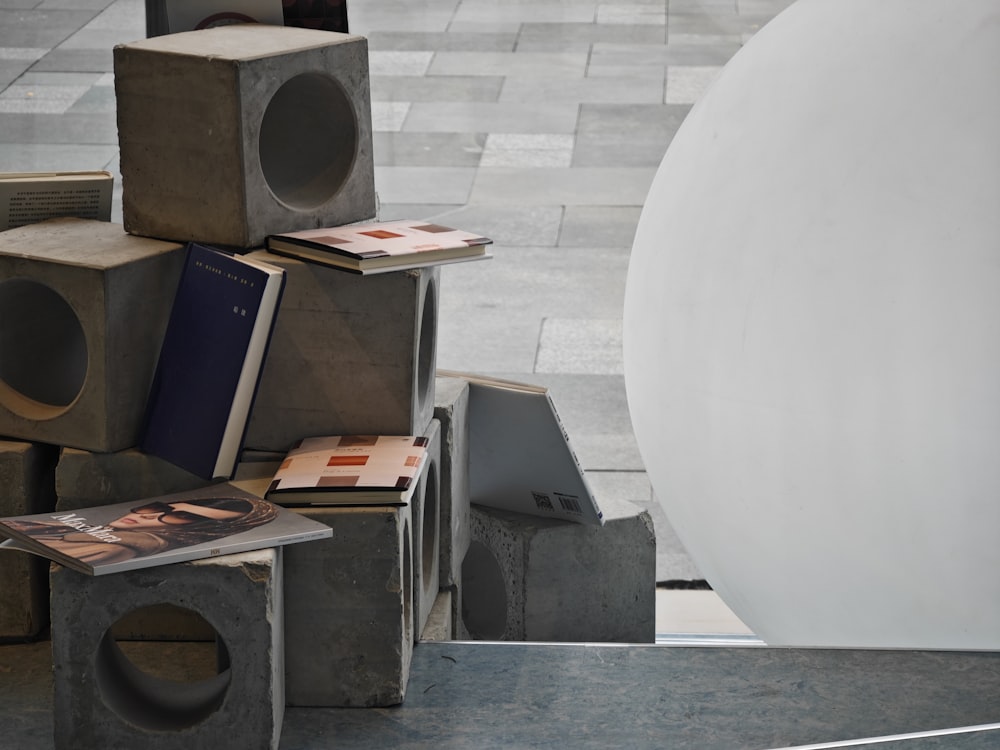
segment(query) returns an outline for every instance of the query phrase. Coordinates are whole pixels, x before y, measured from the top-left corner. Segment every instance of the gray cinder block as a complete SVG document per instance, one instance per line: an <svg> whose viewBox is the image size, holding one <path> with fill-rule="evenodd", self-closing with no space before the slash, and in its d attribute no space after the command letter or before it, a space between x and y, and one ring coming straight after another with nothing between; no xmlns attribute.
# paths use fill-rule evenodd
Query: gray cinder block
<svg viewBox="0 0 1000 750"><path fill-rule="evenodd" d="M602 503L606 523L601 527L546 519L473 505L471 516L472 541L463 566L463 620L471 636L482 640L646 643L655 641L655 536L650 514L627 502Z"/></svg>
<svg viewBox="0 0 1000 750"><path fill-rule="evenodd" d="M423 434L428 438L427 456L413 500L414 548L414 604L415 636L421 637L440 590L441 506L441 460L442 448L440 422L432 418L429 428Z"/></svg>
<svg viewBox="0 0 1000 750"><path fill-rule="evenodd" d="M49 622L47 561L40 557L19 551L6 550L0 553L0 639L26 639L36 637ZM55 501L53 476L58 449L53 446L21 442L0 440L0 516L23 515L48 512L53 508Z"/></svg>
<svg viewBox="0 0 1000 750"><path fill-rule="evenodd" d="M0 435L102 452L120 450L137 444L157 358L184 257L182 245L131 236L118 223L68 218L47 221L0 232L0 396Z"/></svg>
<svg viewBox="0 0 1000 750"><path fill-rule="evenodd" d="M97 453L64 447L61 452L55 470L56 509L65 511L157 496L200 488L211 483L157 457L145 454L135 448L109 453ZM117 623L114 629L115 636L122 640L204 640L212 638L212 630L195 612L168 605L161 605L132 612Z"/></svg>
<svg viewBox="0 0 1000 750"><path fill-rule="evenodd" d="M407 685L414 641L412 506L381 507L314 507L295 510L334 529L332 538L288 547L286 551L286 697L289 706L360 707L387 706L402 703Z"/></svg>
<svg viewBox="0 0 1000 750"><path fill-rule="evenodd" d="M373 218L376 214L367 40L360 36L310 29L254 24L239 24L160 36L114 47L114 61L125 229L134 234L247 248L261 245L266 235L291 230L344 224Z"/></svg>
<svg viewBox="0 0 1000 750"><path fill-rule="evenodd" d="M463 637L464 630L461 620L461 570L470 542L469 447L469 387L467 379L447 376L438 376L435 381L434 416L441 424L441 465L440 476L441 498L441 570L441 587L451 590L452 616L451 628L457 637Z"/></svg>
<svg viewBox="0 0 1000 750"><path fill-rule="evenodd" d="M282 548L271 549L93 577L53 565L51 575L55 748L145 748L157 750L209 747L277 748L284 714L283 673ZM219 672L214 676L198 682L171 682L142 671L127 659L108 629L134 609L164 603L196 611L217 631L220 643Z"/></svg>
<svg viewBox="0 0 1000 750"><path fill-rule="evenodd" d="M108 453L98 453L65 447L61 452L55 472L55 486L57 497L57 510L76 510L87 507L152 497L195 489L211 483L157 457L146 454L134 448Z"/></svg>
<svg viewBox="0 0 1000 750"><path fill-rule="evenodd" d="M286 285L245 440L247 449L285 451L301 437L346 434L422 434L433 415L439 276L438 267L386 273L365 277L278 256L257 250L249 255L286 269Z"/></svg>

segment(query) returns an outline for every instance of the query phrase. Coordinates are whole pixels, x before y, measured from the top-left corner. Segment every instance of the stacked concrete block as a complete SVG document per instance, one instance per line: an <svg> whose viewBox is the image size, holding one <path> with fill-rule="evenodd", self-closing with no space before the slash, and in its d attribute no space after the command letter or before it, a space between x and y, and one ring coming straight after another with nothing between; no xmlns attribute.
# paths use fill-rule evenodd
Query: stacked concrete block
<svg viewBox="0 0 1000 750"><path fill-rule="evenodd" d="M437 328L439 269L434 267L364 277L255 250L250 256L286 269L286 285L247 432L247 449L285 451L301 437L348 434L419 435L427 428L433 413Z"/></svg>
<svg viewBox="0 0 1000 750"><path fill-rule="evenodd" d="M441 456L442 448L440 422L432 420L424 436L428 438L427 457L413 500L414 550L414 608L415 636L420 639L440 590L440 560L441 538L440 530L441 486Z"/></svg>
<svg viewBox="0 0 1000 750"><path fill-rule="evenodd" d="M373 218L376 214L367 41L364 37L310 29L242 23L167 35L118 46L113 50L123 191L123 213L125 230L138 235L248 248L260 246L268 234L311 227L334 226Z"/></svg>
<svg viewBox="0 0 1000 750"><path fill-rule="evenodd" d="M21 640L36 637L47 625L49 620L47 560L21 551L2 551L0 555L0 640ZM0 516L27 515L51 511L55 502L53 480L57 451L53 446L0 440Z"/></svg>
<svg viewBox="0 0 1000 750"><path fill-rule="evenodd" d="M97 453L71 448L63 448L55 469L56 510L66 511L158 496L205 487L209 482L157 457L145 454L135 448L109 453ZM115 625L115 636L129 640L205 640L211 638L212 632L197 613L168 605L140 609L131 613Z"/></svg>
<svg viewBox="0 0 1000 750"><path fill-rule="evenodd" d="M472 506L471 523L472 542L463 566L463 612L465 624L473 638L486 640L644 643L655 641L655 534L649 513L625 501L603 504L605 526L582 525Z"/></svg>
<svg viewBox="0 0 1000 750"><path fill-rule="evenodd" d="M277 748L284 714L282 548L277 548L93 577L53 565L51 574L52 644L54 667L54 698L55 748L145 748L157 750L209 747ZM112 626L134 609L166 603L198 612L217 632L222 656L216 676L196 682L172 682L142 671L126 657L112 634Z"/></svg>
<svg viewBox="0 0 1000 750"><path fill-rule="evenodd" d="M56 219L0 232L0 425L0 435L108 453L134 446L138 441L153 373L183 260L183 247L173 243L131 236L115 223L80 219Z"/></svg>
<svg viewBox="0 0 1000 750"><path fill-rule="evenodd" d="M438 376L435 382L435 399L434 416L441 426L441 461L440 478L441 496L440 525L441 529L440 588L450 592L451 614L450 631L459 639L468 636L461 618L462 566L470 545L469 439L469 382L463 378Z"/></svg>
<svg viewBox="0 0 1000 750"><path fill-rule="evenodd" d="M57 498L57 509L66 511L170 494L200 488L211 483L166 461L133 448L111 453L98 453L65 447L61 452L55 473L55 486Z"/></svg>
<svg viewBox="0 0 1000 750"><path fill-rule="evenodd" d="M332 538L289 547L286 551L286 693L289 706L356 707L389 706L403 702L414 644L413 569L414 533L411 505L366 507L310 507L295 510L334 529Z"/></svg>

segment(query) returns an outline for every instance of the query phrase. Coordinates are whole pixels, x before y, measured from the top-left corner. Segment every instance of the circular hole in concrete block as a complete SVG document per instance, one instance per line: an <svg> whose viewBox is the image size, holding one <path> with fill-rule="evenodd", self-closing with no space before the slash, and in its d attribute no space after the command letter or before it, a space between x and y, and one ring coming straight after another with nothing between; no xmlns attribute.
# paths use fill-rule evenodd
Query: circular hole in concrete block
<svg viewBox="0 0 1000 750"><path fill-rule="evenodd" d="M473 540L462 563L462 615L464 624L472 637L477 640L500 640L504 636L507 625L507 610L508 606L506 590L502 569L491 551L479 541Z"/></svg>
<svg viewBox="0 0 1000 750"><path fill-rule="evenodd" d="M439 512L438 505L438 495L437 466L435 461L428 465L424 481L422 510L422 572L421 581L423 593L427 593L438 588L438 582L437 577L431 575L437 560L439 547L438 539L439 527L437 521Z"/></svg>
<svg viewBox="0 0 1000 750"><path fill-rule="evenodd" d="M79 396L85 382L88 368L88 353L86 337L80 321L74 310L60 294L41 282L24 278L15 278L0 282L0 402L13 413L32 420L48 420L66 413Z"/></svg>
<svg viewBox="0 0 1000 750"><path fill-rule="evenodd" d="M426 288L422 308L419 335L417 361L417 400L419 407L419 413L424 413L433 392L432 386L435 368L436 337L437 327L437 290L435 279L431 277Z"/></svg>
<svg viewBox="0 0 1000 750"><path fill-rule="evenodd" d="M122 630L125 619L143 619L144 610L158 611L162 605L132 611L104 633L95 660L95 678L104 704L121 718L147 731L176 731L197 725L217 711L222 704L230 684L231 674L226 646L213 628L196 613L177 607L184 614L198 620L216 636L214 640L198 642L164 641L129 641L117 638L114 632Z"/></svg>
<svg viewBox="0 0 1000 750"><path fill-rule="evenodd" d="M359 135L357 117L349 97L341 85L331 77L318 73L305 73L290 79L277 90L269 102L261 122L258 148L262 174L270 190L277 199L293 209L310 210L322 205L338 193L349 177L355 162Z"/></svg>
<svg viewBox="0 0 1000 750"><path fill-rule="evenodd" d="M403 613L404 638L414 639L413 616L413 572L411 550L411 537L409 521L404 524L403 535L402 578Z"/></svg>

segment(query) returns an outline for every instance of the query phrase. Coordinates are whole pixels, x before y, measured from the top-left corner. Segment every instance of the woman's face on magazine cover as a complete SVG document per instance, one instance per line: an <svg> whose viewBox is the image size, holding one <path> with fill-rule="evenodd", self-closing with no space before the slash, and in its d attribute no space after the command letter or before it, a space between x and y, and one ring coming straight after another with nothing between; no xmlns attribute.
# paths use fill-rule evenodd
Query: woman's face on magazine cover
<svg viewBox="0 0 1000 750"><path fill-rule="evenodd" d="M243 512L210 507L181 502L169 503L151 502L131 509L129 513L109 523L110 527L121 530L136 529L159 529L174 528L212 521L222 521L231 520L244 516Z"/></svg>

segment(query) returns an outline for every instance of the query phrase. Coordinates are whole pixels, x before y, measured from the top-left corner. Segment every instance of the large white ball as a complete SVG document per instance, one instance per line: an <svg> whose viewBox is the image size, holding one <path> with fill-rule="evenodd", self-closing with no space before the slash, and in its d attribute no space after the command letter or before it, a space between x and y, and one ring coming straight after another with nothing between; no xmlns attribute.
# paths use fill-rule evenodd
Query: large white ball
<svg viewBox="0 0 1000 750"><path fill-rule="evenodd" d="M771 645L983 649L1000 648L1000 4L991 0L799 0L758 33L733 59L688 117L663 158L639 222L629 269L624 316L625 378L635 433L655 492L691 555L721 597L750 628Z"/></svg>

